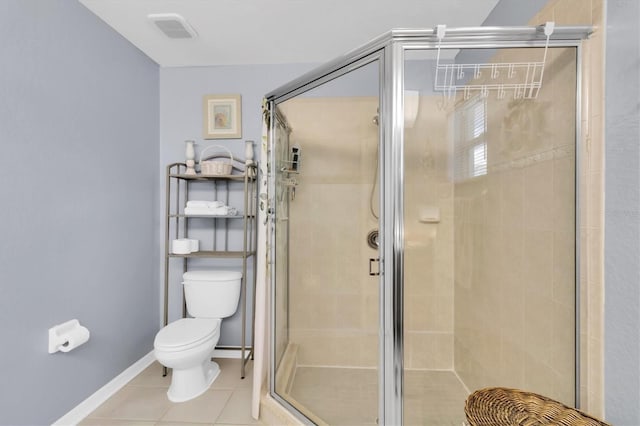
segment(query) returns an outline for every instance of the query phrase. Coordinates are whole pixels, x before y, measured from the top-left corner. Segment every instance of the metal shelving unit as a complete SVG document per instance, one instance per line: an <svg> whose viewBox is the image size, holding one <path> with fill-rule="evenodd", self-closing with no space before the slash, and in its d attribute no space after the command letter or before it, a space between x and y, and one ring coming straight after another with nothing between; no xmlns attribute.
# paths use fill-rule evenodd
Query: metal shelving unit
<svg viewBox="0 0 640 426"><path fill-rule="evenodd" d="M253 358L254 334L252 326L251 347L246 346L247 317L250 310L251 325L254 321L255 307L255 298L249 310L247 299L249 284L255 295L256 273L255 262L257 238L258 168L256 163L239 167L234 165L234 170L239 174L217 175L186 174L186 163L174 163L167 166L166 174L165 247L164 272L164 301L163 326L168 325L168 313L170 270L181 262L183 273L190 269L189 259L242 259L242 282L240 300L242 320L242 342L240 347L227 347L218 349L239 349L242 357L241 370L241 378L245 377L246 362ZM185 215L184 208L194 183L201 185L210 185L216 199L224 198L224 202L228 205L231 191L242 191L244 195L242 209L238 215ZM192 219L211 220L213 250L206 250L185 254L171 254L171 239L188 238ZM229 225L233 221L242 221L243 236L240 249L230 250ZM253 259L253 277L249 280L247 274L248 259ZM185 318L187 313L183 290L183 301L182 314ZM218 239L223 239L222 247L218 247ZM166 366L164 372L165 376L167 372Z"/></svg>

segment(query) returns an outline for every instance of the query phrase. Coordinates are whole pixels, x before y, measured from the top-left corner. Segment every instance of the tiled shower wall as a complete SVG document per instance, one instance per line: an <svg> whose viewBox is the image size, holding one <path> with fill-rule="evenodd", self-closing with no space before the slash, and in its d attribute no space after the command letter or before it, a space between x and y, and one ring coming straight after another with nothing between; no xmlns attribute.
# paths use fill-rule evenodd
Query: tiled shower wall
<svg viewBox="0 0 640 426"><path fill-rule="evenodd" d="M378 362L378 279L369 275L369 258L377 258L377 252L367 246L366 237L369 230L377 227L377 221L370 212L369 205L372 185L376 177L376 166L378 127L372 122L378 107L378 97L296 98L279 106L293 130L290 136L291 144L300 144L303 160L294 199L290 203L290 233L289 342L298 344L297 365L318 365L376 367ZM377 196L374 201L377 214Z"/></svg>
<svg viewBox="0 0 640 426"><path fill-rule="evenodd" d="M557 48L548 51L543 86L536 100L498 99L493 92L487 99L487 175L455 183L455 369L470 390L491 386L514 387L540 393L569 404L573 403L574 387L575 201L575 57L575 48ZM526 62L539 60L543 49L507 49L498 52L491 62Z"/></svg>
<svg viewBox="0 0 640 426"><path fill-rule="evenodd" d="M404 264L405 268L404 311L405 343L404 364L407 369L453 369L454 315L454 272L453 263L454 231L453 188L450 174L449 124L447 112L440 108L440 96L421 96L415 125L405 129L404 216ZM439 220L432 221L431 217L439 215Z"/></svg>
<svg viewBox="0 0 640 426"><path fill-rule="evenodd" d="M574 237L570 215L559 215L559 204L565 195L570 196L573 155L562 145L572 142L572 116L568 115L575 102L571 92L574 85L571 53L552 54L538 103L529 105L527 114L533 119L528 150L489 146L489 153L501 152L512 158L489 157L489 176L477 182L456 185L456 342L455 365L457 371L470 389L488 385L513 386L539 392L573 405L573 377L569 374L574 340L567 330L553 325L573 321L572 295L567 285L574 279L571 264ZM581 136L578 153L582 167L579 171L580 202L577 213L580 225L580 298L581 406L596 415L602 415L602 332L603 198L602 173L603 151L602 119L603 91L603 66L602 1L558 0L551 2L529 22L532 26L553 20L558 25L594 25L596 30L583 49L583 90L581 94ZM501 61L531 60L511 52L508 57L496 58ZM474 263L471 270L458 270L466 256ZM501 119L518 108L514 103L496 116ZM508 220L519 215L523 218L522 226L512 227ZM482 299L501 309L482 311ZM505 160L518 160L515 167L503 167L499 163ZM528 135L521 132L513 141L518 144L527 140ZM552 94L555 98L545 106L539 102L549 100ZM532 110L542 105L547 111ZM540 156L545 150L554 153Z"/></svg>
<svg viewBox="0 0 640 426"><path fill-rule="evenodd" d="M376 113L378 98L358 97L310 99L295 99L280 106L292 127L291 142L302 147L303 163L295 198L290 205L290 342L298 344L297 364L369 367L378 367L378 278L368 275L369 259L378 255L365 244L367 232L378 225L370 210L371 202L376 215L378 209L377 184L371 200L372 183L377 178L376 167L378 128L371 122ZM453 361L453 186L448 176L447 119L438 107L439 97L421 97L418 118L414 126L406 131L405 246L405 367L411 369L452 369ZM419 218L427 209L436 207L441 215L440 223L426 223Z"/></svg>

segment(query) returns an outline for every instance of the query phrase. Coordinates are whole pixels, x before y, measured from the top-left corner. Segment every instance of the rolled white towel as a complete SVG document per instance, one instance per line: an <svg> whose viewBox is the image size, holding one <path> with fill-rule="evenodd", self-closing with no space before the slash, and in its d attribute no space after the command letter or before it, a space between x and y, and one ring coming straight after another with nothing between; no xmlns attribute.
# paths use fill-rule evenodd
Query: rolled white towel
<svg viewBox="0 0 640 426"><path fill-rule="evenodd" d="M190 200L186 202L186 207L204 207L204 208L208 207L209 201L194 200Z"/></svg>
<svg viewBox="0 0 640 426"><path fill-rule="evenodd" d="M189 206L185 207L184 212L185 215L200 215L223 216L234 216L238 215L238 211L235 207L223 206L213 208L209 207L195 207Z"/></svg>
<svg viewBox="0 0 640 426"><path fill-rule="evenodd" d="M186 202L186 207L208 208L216 208L220 207L224 205L224 203L220 201L210 201L194 200L190 200Z"/></svg>
<svg viewBox="0 0 640 426"><path fill-rule="evenodd" d="M184 212L185 215L210 215L214 214L212 209L211 209L204 207L191 207L187 206L189 207L185 207Z"/></svg>
<svg viewBox="0 0 640 426"><path fill-rule="evenodd" d="M228 213L228 209L230 209L226 206L222 206L212 209L211 209L213 214L215 215L226 216Z"/></svg>
<svg viewBox="0 0 640 426"><path fill-rule="evenodd" d="M214 209L216 215L229 216L234 216L238 215L238 211L236 208L228 206L224 206L216 209Z"/></svg>

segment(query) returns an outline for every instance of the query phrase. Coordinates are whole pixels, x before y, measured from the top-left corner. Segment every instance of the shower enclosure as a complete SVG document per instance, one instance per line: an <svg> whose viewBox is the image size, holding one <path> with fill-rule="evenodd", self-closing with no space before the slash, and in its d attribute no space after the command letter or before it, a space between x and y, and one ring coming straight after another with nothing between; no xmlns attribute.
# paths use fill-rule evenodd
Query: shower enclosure
<svg viewBox="0 0 640 426"><path fill-rule="evenodd" d="M580 44L589 27L555 27L551 23L538 27L396 30L269 93L269 183L271 270L271 395L304 422L335 425L376 424L461 425L464 419L464 402L470 391L489 386L513 387L540 393L572 406L579 402L580 336L578 276L579 164L576 147L579 138Z"/></svg>

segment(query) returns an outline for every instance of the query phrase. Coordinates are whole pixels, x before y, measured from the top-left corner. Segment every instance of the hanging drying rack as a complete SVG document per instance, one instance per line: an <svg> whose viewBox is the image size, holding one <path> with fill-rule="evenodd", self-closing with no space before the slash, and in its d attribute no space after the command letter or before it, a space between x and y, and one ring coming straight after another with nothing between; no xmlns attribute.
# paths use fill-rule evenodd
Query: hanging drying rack
<svg viewBox="0 0 640 426"><path fill-rule="evenodd" d="M459 90L463 93L465 99L469 99L475 92L484 97L488 96L489 91L497 91L498 100L505 98L508 91L513 91L513 99L532 99L537 97L541 88L550 37L553 33L555 26L554 22L547 22L543 27L546 39L542 61L538 62L483 63L457 64L440 64L441 45L446 33L446 25L439 25L435 28L438 40L434 89L443 93L443 97L454 98ZM490 78L489 83L464 84L465 78L471 76L473 80L479 80L487 72Z"/></svg>

